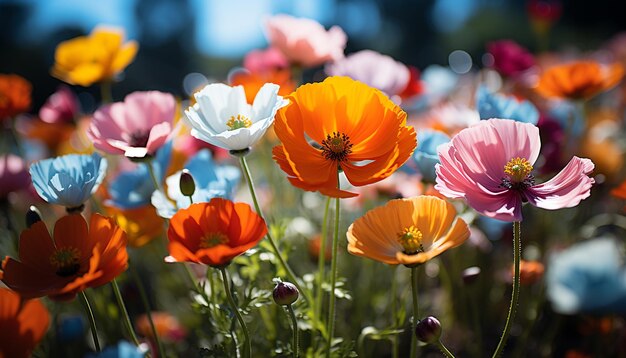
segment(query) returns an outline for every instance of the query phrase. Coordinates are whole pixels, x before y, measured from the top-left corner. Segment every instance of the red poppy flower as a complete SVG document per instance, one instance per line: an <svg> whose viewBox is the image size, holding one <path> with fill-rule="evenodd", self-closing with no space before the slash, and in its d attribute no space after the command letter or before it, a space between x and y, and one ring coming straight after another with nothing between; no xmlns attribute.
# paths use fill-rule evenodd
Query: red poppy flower
<svg viewBox="0 0 626 358"><path fill-rule="evenodd" d="M0 334L0 357L15 358L29 357L31 352L41 340L47 331L50 321L50 316L48 311L44 305L38 300L34 300L22 301L20 295L8 289L0 288L0 327L2 327L2 334Z"/></svg>

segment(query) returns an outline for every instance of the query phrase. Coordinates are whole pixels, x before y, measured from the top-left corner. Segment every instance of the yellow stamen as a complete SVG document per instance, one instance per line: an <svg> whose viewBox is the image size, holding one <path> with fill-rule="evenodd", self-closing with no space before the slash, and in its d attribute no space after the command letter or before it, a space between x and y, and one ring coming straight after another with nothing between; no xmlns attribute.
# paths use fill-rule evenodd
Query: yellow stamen
<svg viewBox="0 0 626 358"><path fill-rule="evenodd" d="M523 182L531 172L533 169L533 167L527 159L517 157L512 159L505 165L504 170L505 174L509 176L512 182Z"/></svg>
<svg viewBox="0 0 626 358"><path fill-rule="evenodd" d="M221 233L209 233L204 236L201 240L200 247L201 248L205 249L214 247L219 245L228 243L229 239L228 238L225 234Z"/></svg>
<svg viewBox="0 0 626 358"><path fill-rule="evenodd" d="M234 130L242 128L247 128L251 126L252 125L252 121L247 117L243 115L239 114L236 116L231 116L229 121L226 123L230 130Z"/></svg>
<svg viewBox="0 0 626 358"><path fill-rule="evenodd" d="M79 259L80 261L80 251L73 247L66 247L57 250L51 255L49 260L51 265L56 269L56 274L60 276L65 277L71 276L78 272L80 268Z"/></svg>
<svg viewBox="0 0 626 358"><path fill-rule="evenodd" d="M419 229L412 225L404 229L398 236L398 240L403 247L405 254L416 254L424 251L422 243L422 239L423 235Z"/></svg>

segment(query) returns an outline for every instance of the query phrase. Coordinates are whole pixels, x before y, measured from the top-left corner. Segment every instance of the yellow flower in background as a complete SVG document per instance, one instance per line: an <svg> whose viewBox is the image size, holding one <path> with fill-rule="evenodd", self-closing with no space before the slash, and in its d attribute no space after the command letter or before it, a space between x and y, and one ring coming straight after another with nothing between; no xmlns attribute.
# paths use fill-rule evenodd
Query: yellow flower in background
<svg viewBox="0 0 626 358"><path fill-rule="evenodd" d="M92 31L89 36L82 36L60 43L57 47L55 53L55 64L51 71L53 76L73 85L89 86L94 83L111 80L132 62L138 50L138 45L136 41L129 41L123 44L124 36L123 30L115 28L99 27Z"/></svg>
<svg viewBox="0 0 626 358"><path fill-rule="evenodd" d="M127 234L128 246L133 247L140 247L145 245L163 233L164 233L164 221L161 217L157 215L156 210L152 205L142 207L133 209L121 209L113 207L106 207L106 211Z"/></svg>

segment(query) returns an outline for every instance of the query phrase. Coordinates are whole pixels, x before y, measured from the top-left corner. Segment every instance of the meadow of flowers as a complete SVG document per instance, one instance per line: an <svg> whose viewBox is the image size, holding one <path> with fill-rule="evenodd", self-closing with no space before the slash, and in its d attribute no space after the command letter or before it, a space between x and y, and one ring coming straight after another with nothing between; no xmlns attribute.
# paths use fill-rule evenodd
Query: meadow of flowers
<svg viewBox="0 0 626 358"><path fill-rule="evenodd" d="M485 43L485 67L462 74L436 64L420 70L372 50L344 53L348 37L338 25L327 28L310 19L275 14L264 22L269 47L248 52L240 67L216 82L202 84L189 99L147 88L114 98L112 88L130 71L141 44L125 38L123 29L99 25L88 34L57 43L50 75L63 82L40 108L32 108L29 75L0 74L0 211L0 328L0 358L25 357L489 357L626 357L625 179L626 39L623 34L607 40L606 45L591 52L531 52L511 39ZM93 86L101 93L94 113L84 113L75 89ZM552 13L535 14L537 36L549 36Z"/></svg>

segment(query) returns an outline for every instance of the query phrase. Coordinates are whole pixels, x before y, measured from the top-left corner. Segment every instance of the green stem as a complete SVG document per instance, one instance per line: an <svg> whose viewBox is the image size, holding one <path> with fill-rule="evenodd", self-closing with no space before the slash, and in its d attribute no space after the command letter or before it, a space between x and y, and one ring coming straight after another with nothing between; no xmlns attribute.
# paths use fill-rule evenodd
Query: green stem
<svg viewBox="0 0 626 358"><path fill-rule="evenodd" d="M100 83L101 98L102 104L110 103L113 102L111 81L106 81L106 80Z"/></svg>
<svg viewBox="0 0 626 358"><path fill-rule="evenodd" d="M316 293L315 304L315 317L321 317L322 308L324 295L322 287L323 286L325 271L326 242L328 216L331 198L327 196L322 224L320 243L320 249L318 259L318 272Z"/></svg>
<svg viewBox="0 0 626 358"><path fill-rule="evenodd" d="M97 334L97 330L95 320L92 309L85 291L81 291L79 295L84 308L87 314L90 326L95 347L97 352L101 352L101 349Z"/></svg>
<svg viewBox="0 0 626 358"><path fill-rule="evenodd" d="M271 230L268 230L266 236L273 250L275 255L286 272L289 279L298 289L298 290L309 304L313 303L307 290L305 290L305 287L301 286L296 276L288 264L283 258L271 234ZM240 163L248 184L249 189L257 214L265 220L264 216L259 205L254 187L254 185L245 156L239 156Z"/></svg>
<svg viewBox="0 0 626 358"><path fill-rule="evenodd" d="M412 358L416 357L417 347L417 338L415 333L418 320L419 309L418 304L417 276L417 266L413 266L415 267L411 267L411 283L412 291L413 311L412 330L411 334L411 338L410 357Z"/></svg>
<svg viewBox="0 0 626 358"><path fill-rule="evenodd" d="M138 347L140 343L136 335L131 322L128 312L126 308L116 279L111 280L111 285L120 310L123 318L124 324L130 335L132 340Z"/></svg>
<svg viewBox="0 0 626 358"><path fill-rule="evenodd" d="M293 330L293 349L294 357L297 358L299 357L299 343L298 334L299 336L296 316L294 311L292 305L288 305L287 308L292 322Z"/></svg>
<svg viewBox="0 0 626 358"><path fill-rule="evenodd" d="M331 265L331 284L329 302L328 323L327 336L328 334L327 345L327 357L331 357L331 347L334 333L335 323L335 302L336 298L335 293L337 270L337 260L338 242L339 230L340 208L340 198L336 198L335 211L335 224L332 244Z"/></svg>
<svg viewBox="0 0 626 358"><path fill-rule="evenodd" d="M160 339L153 320L151 312L152 312L143 283L135 270L131 269L131 275L138 289L142 303L146 312L146 314L152 333L152 335L157 345L158 357L165 357L164 350L162 343Z"/></svg>
<svg viewBox="0 0 626 358"><path fill-rule="evenodd" d="M161 190L161 185L155 174L154 169L152 165L152 160L150 160L144 163L147 165L150 176L154 186L155 186L155 190Z"/></svg>
<svg viewBox="0 0 626 358"><path fill-rule="evenodd" d="M244 358L251 358L251 343L248 330L244 320L232 296L230 288L229 281L225 267L218 268L222 275L223 282L226 295L230 305L239 322L242 327L245 339L244 346Z"/></svg>
<svg viewBox="0 0 626 358"><path fill-rule="evenodd" d="M446 357L451 358L455 358L455 357L445 346L439 339L435 344Z"/></svg>
<svg viewBox="0 0 626 358"><path fill-rule="evenodd" d="M502 335L492 358L498 358L502 353L505 345L516 313L519 298L520 282L520 268L521 246L521 222L513 222L513 237L514 259L514 272L513 291L508 314Z"/></svg>

